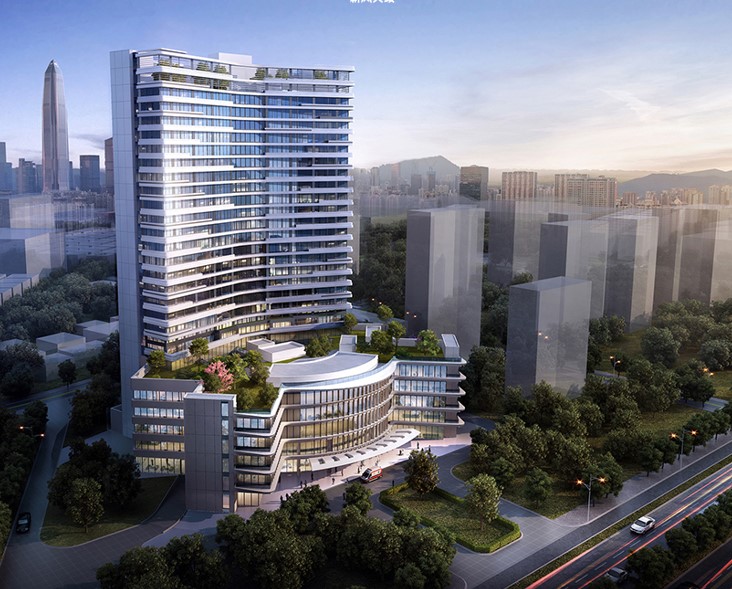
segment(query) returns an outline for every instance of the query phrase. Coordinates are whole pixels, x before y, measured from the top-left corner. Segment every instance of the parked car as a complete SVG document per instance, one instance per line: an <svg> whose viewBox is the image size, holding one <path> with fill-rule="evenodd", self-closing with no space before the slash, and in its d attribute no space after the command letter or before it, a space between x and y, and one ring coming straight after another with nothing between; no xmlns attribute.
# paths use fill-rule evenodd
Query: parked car
<svg viewBox="0 0 732 589"><path fill-rule="evenodd" d="M642 516L633 523L630 527L631 532L642 535L646 533L655 527L655 519L648 516Z"/></svg>
<svg viewBox="0 0 732 589"><path fill-rule="evenodd" d="M628 572L622 568L616 567L612 567L604 576L617 584L621 584L627 580L628 576Z"/></svg>
<svg viewBox="0 0 732 589"><path fill-rule="evenodd" d="M16 533L21 534L30 532L31 522L31 514L28 512L22 512L19 516L16 525Z"/></svg>
<svg viewBox="0 0 732 589"><path fill-rule="evenodd" d="M383 474L382 468L371 468L366 470L361 474L360 479L363 483L368 483L376 480L382 478Z"/></svg>

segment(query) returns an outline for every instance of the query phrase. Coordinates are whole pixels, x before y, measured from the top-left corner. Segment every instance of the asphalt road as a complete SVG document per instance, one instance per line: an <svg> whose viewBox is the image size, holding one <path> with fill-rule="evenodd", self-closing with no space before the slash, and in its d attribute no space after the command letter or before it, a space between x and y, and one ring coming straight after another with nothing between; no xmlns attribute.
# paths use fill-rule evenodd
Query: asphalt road
<svg viewBox="0 0 732 589"><path fill-rule="evenodd" d="M665 545L664 534L671 529L680 525L683 520L698 513L713 502L722 493L732 488L732 464L717 472L675 498L648 514L656 520L656 527L642 536L634 535L627 527L532 585L531 588L551 588L582 589L603 575L611 568L616 567L625 568L628 554L646 546ZM728 589L732 586L728 580L726 585L718 585ZM634 586L631 580L625 587ZM690 578L687 574L682 579Z"/></svg>

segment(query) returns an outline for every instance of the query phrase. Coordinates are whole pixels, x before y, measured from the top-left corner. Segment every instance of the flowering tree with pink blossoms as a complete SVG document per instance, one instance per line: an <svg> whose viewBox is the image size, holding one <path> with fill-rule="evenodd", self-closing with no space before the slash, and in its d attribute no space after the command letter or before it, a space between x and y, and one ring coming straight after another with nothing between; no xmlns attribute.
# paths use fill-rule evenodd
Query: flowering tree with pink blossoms
<svg viewBox="0 0 732 589"><path fill-rule="evenodd" d="M207 366L204 372L204 383L206 391L212 393L223 393L231 389L234 382L234 377L222 361L216 360Z"/></svg>

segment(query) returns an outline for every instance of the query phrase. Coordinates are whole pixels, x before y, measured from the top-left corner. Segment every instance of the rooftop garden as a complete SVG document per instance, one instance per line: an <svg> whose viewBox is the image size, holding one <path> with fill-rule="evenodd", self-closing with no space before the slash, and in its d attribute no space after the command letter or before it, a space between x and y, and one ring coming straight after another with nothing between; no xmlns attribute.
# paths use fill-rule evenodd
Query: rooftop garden
<svg viewBox="0 0 732 589"><path fill-rule="evenodd" d="M356 351L362 353L378 354L380 363L386 363L396 356L406 358L441 357L443 353L436 334L431 330L422 330L417 337L415 346L398 346L397 342L406 335L406 328L399 322L392 319L391 311L388 307L381 305L379 315L387 329L371 332L371 342L366 342L365 331L353 331L357 323L356 317L347 312L344 324L344 334L357 335ZM338 349L340 338L320 335L309 342L306 347L306 353L308 357L315 357L324 356Z"/></svg>
<svg viewBox="0 0 732 589"><path fill-rule="evenodd" d="M272 384L266 381L269 374L268 364L264 362L261 352L237 350L225 355L216 357L209 361L203 361L208 354L208 341L202 337L192 340L188 351L196 359L194 363L174 371L168 369L164 353L160 349L150 353L147 363L148 367L147 378L170 378L199 380L203 383L205 392L236 394L238 411L260 410L269 410L277 397L278 391Z"/></svg>

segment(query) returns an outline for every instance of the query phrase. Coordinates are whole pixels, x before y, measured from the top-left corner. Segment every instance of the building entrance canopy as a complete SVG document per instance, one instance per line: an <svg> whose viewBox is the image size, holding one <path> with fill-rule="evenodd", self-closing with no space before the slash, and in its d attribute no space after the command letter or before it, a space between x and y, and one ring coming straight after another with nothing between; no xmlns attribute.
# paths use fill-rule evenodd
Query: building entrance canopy
<svg viewBox="0 0 732 589"><path fill-rule="evenodd" d="M392 450L395 450L417 438L420 434L419 430L409 428L399 429L394 428L389 430L382 436L366 446L358 449L339 454L322 457L314 458L310 460L312 471L320 471L333 468L342 468L349 465L378 457Z"/></svg>

